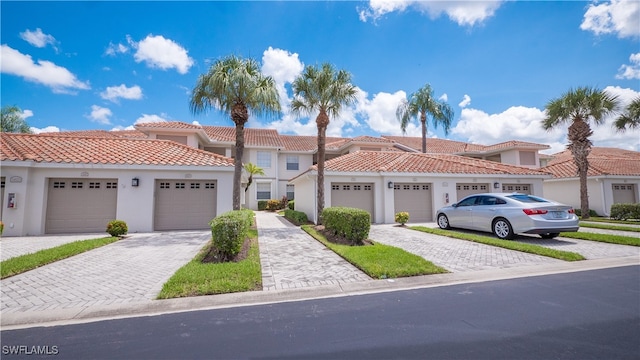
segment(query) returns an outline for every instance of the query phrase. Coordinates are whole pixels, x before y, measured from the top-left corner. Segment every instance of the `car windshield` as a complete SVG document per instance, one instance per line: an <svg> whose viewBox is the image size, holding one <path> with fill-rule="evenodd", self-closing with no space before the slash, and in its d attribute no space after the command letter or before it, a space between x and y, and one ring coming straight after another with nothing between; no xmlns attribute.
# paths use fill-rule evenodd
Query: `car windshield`
<svg viewBox="0 0 640 360"><path fill-rule="evenodd" d="M537 203L550 202L546 200L538 197L537 197L525 194L514 194L512 195L508 195L507 197L523 203Z"/></svg>

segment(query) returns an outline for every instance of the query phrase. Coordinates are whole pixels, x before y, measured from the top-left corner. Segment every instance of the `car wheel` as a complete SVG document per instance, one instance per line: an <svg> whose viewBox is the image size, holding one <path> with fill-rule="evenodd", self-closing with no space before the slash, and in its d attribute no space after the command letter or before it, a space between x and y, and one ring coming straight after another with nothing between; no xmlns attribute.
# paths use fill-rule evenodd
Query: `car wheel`
<svg viewBox="0 0 640 360"><path fill-rule="evenodd" d="M445 214L442 214L438 215L438 220L437 218L438 226L442 229L450 229L450 225L447 217Z"/></svg>
<svg viewBox="0 0 640 360"><path fill-rule="evenodd" d="M514 234L513 229L510 223L506 219L502 218L499 218L494 221L492 228L494 233L498 238L502 239L506 239L510 240L514 238Z"/></svg>
<svg viewBox="0 0 640 360"><path fill-rule="evenodd" d="M558 236L560 234L558 233L548 233L544 234L540 234L540 237L543 239L552 239Z"/></svg>

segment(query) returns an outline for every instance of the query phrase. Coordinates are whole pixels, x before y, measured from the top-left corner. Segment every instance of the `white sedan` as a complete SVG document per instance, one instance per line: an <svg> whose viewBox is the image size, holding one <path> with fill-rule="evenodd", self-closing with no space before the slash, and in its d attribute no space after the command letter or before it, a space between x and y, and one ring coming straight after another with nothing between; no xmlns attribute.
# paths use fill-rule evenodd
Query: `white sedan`
<svg viewBox="0 0 640 360"><path fill-rule="evenodd" d="M517 193L483 193L467 196L457 203L442 208L437 211L437 223L441 229L461 228L495 233L499 239L513 239L516 233L531 234L538 234L544 239L550 239L558 236L560 232L576 232L579 228L579 220L572 207L535 196Z"/></svg>

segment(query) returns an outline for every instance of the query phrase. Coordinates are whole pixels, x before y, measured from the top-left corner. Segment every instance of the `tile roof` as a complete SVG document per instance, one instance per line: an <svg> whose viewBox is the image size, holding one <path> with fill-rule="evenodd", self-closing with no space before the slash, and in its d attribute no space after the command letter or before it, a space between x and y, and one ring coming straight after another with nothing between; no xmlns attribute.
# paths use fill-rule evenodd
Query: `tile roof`
<svg viewBox="0 0 640 360"><path fill-rule="evenodd" d="M220 142L228 142L235 143L235 127L221 126L214 126L204 125L203 128L208 137L212 140Z"/></svg>
<svg viewBox="0 0 640 360"><path fill-rule="evenodd" d="M360 151L348 154L329 160L325 164L325 171L346 172L382 172L415 173L462 174L519 175L536 175L545 176L550 174L544 171L490 161L449 154L430 154L383 151ZM311 168L316 170L317 166Z"/></svg>
<svg viewBox="0 0 640 360"><path fill-rule="evenodd" d="M96 164L125 165L155 165L178 166L213 166L234 167L233 159L197 149L171 141L97 137L57 136L2 133L0 137L0 161L25 161L29 160L41 163Z"/></svg>
<svg viewBox="0 0 640 360"><path fill-rule="evenodd" d="M147 135L140 131L136 130L114 130L110 131L102 130L79 130L77 131L69 131L53 132L41 133L41 135L54 136L65 136L88 137L118 138L140 138L142 139L147 138Z"/></svg>
<svg viewBox="0 0 640 360"><path fill-rule="evenodd" d="M472 151L483 151L486 147L483 145L471 144L463 142L436 138L427 138L426 144L427 146L427 153L443 153L447 154L462 153ZM421 152L422 146L422 138L420 137L392 136L384 135L382 137L415 150L416 152Z"/></svg>
<svg viewBox="0 0 640 360"><path fill-rule="evenodd" d="M163 121L159 122L140 123L135 125L136 128L153 128L174 129L190 129L197 130L202 129L202 126L178 121Z"/></svg>
<svg viewBox="0 0 640 360"><path fill-rule="evenodd" d="M538 150L549 149L550 147L549 145L513 140L508 141L492 145L486 146L486 151L496 150L500 150L510 148L528 148L534 150Z"/></svg>
<svg viewBox="0 0 640 360"><path fill-rule="evenodd" d="M619 149L615 148L593 147L588 157L589 165L588 176L604 176L608 175L631 176L640 176L640 152ZM554 178L573 178L578 177L577 168L573 160L573 156L569 150L554 154L554 159L550 161L547 166L541 169L552 173Z"/></svg>

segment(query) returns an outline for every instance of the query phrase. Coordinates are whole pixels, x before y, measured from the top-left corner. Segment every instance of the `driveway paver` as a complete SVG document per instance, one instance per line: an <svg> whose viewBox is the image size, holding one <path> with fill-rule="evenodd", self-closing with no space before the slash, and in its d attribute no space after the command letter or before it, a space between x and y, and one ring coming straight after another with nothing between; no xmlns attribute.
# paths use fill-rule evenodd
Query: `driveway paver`
<svg viewBox="0 0 640 360"><path fill-rule="evenodd" d="M15 312L36 311L125 303L151 300L155 298L166 280L178 269L192 259L211 237L210 231L135 234L111 244L2 280L1 295L1 310L3 314Z"/></svg>
<svg viewBox="0 0 640 360"><path fill-rule="evenodd" d="M298 227L291 224L281 216L268 212L256 212L256 220L258 227L258 235L263 277L263 290L274 290L344 283L371 280L371 278L310 236Z"/></svg>

